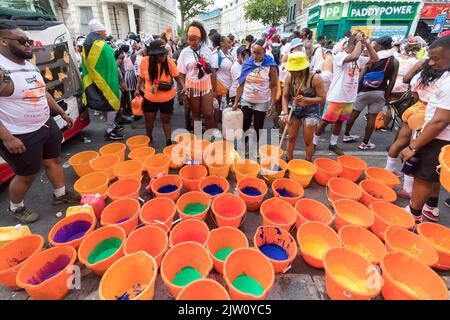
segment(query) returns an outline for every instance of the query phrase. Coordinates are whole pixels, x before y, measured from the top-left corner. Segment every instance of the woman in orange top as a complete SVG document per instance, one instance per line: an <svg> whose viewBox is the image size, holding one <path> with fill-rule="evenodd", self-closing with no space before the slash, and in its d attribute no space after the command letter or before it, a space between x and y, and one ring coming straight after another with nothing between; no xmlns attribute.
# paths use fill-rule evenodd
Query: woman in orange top
<svg viewBox="0 0 450 320"><path fill-rule="evenodd" d="M145 116L146 132L153 143L152 134L156 114L159 110L167 145L171 145L171 117L174 107L174 99L176 95L176 91L173 84L173 79L175 79L180 87L183 93L185 92L184 84L180 77L180 74L174 61L167 57L168 52L163 41L159 40L155 40L150 43L148 52L148 56L143 58L140 67L140 78L136 88L140 88L143 81L145 85L144 94L143 110ZM134 96L140 96L139 90L137 89Z"/></svg>

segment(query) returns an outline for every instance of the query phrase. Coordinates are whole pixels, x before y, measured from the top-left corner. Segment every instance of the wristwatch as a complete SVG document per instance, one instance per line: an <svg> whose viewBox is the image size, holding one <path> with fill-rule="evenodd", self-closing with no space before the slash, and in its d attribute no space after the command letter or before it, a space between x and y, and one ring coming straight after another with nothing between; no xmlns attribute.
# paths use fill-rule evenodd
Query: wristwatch
<svg viewBox="0 0 450 320"><path fill-rule="evenodd" d="M417 153L417 150L411 147L411 145L409 145L408 148L415 153Z"/></svg>
<svg viewBox="0 0 450 320"><path fill-rule="evenodd" d="M2 92L7 85L11 82L11 77L10 77L8 72L6 71L0 66L0 70L3 74L3 80L1 84L0 82L0 92Z"/></svg>

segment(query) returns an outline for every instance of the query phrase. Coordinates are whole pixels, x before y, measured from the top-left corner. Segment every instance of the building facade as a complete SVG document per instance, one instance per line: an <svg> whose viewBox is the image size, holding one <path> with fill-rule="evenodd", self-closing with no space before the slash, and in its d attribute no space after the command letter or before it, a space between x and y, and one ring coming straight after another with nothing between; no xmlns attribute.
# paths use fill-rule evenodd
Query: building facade
<svg viewBox="0 0 450 320"><path fill-rule="evenodd" d="M143 34L160 34L170 28L175 31L177 30L176 13L177 0L74 0L53 0L55 9L60 20L65 23L74 38L80 35L85 35L89 33L88 28L88 22L92 19L96 19L100 21L105 25L108 34L116 38L125 38L129 32L133 32Z"/></svg>
<svg viewBox="0 0 450 320"><path fill-rule="evenodd" d="M289 0L289 9L285 24L284 25L283 31L285 32L289 32L289 33L295 30L296 28L297 5L298 0Z"/></svg>
<svg viewBox="0 0 450 320"><path fill-rule="evenodd" d="M419 35L424 39L428 41L437 36L436 30L433 30L434 22L437 15L445 13L447 14L447 18L444 25L444 29L450 29L450 1L446 0L426 0L423 4L420 11L419 20L416 21L417 27L415 31L415 35Z"/></svg>
<svg viewBox="0 0 450 320"><path fill-rule="evenodd" d="M222 18L221 13L222 9L221 8L217 8L215 9L210 11L203 14L199 15L196 19L201 21L207 31L207 32L212 29L217 29L220 33L221 29Z"/></svg>

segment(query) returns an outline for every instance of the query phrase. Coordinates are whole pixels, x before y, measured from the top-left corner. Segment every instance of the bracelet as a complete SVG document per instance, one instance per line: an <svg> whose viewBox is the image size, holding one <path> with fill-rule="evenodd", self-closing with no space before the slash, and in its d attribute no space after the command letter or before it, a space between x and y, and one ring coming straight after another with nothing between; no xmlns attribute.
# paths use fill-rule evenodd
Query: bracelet
<svg viewBox="0 0 450 320"><path fill-rule="evenodd" d="M412 145L408 145L408 148L415 153L418 151L410 146Z"/></svg>

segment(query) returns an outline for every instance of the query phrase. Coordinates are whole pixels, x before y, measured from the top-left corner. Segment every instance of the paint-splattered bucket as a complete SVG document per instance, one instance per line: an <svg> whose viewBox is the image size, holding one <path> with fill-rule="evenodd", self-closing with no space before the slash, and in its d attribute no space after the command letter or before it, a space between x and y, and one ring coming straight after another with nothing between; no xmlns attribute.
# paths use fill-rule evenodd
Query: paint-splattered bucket
<svg viewBox="0 0 450 320"><path fill-rule="evenodd" d="M80 246L81 242L96 228L97 221L95 216L87 213L77 213L64 218L56 223L52 228L48 234L48 238L50 245L54 247L59 246L70 246L76 249Z"/></svg>
<svg viewBox="0 0 450 320"><path fill-rule="evenodd" d="M183 183L181 178L177 175L163 175L158 177L152 182L151 187L152 191L156 197L164 197L174 200L172 201L176 201L180 196Z"/></svg>
<svg viewBox="0 0 450 320"><path fill-rule="evenodd" d="M138 200L130 198L124 198L115 201L111 203L103 210L100 222L102 226L115 225L121 227L125 232L128 235L137 227L140 209L140 204Z"/></svg>
<svg viewBox="0 0 450 320"><path fill-rule="evenodd" d="M296 202L302 198L304 194L304 190L300 183L297 182L288 178L281 178L274 181L271 186L274 197L277 197L289 203L293 206L295 206Z"/></svg>
<svg viewBox="0 0 450 320"><path fill-rule="evenodd" d="M208 176L204 178L199 182L199 190L208 196L213 200L218 196L222 194L227 193L229 190L229 184L226 178L225 178L218 176Z"/></svg>
<svg viewBox="0 0 450 320"><path fill-rule="evenodd" d="M253 177L246 177L241 179L237 183L237 189L239 193L239 197L243 199L246 205L248 211L257 211L260 207L264 198L268 191L267 184L261 179ZM247 192L250 190L252 193Z"/></svg>

